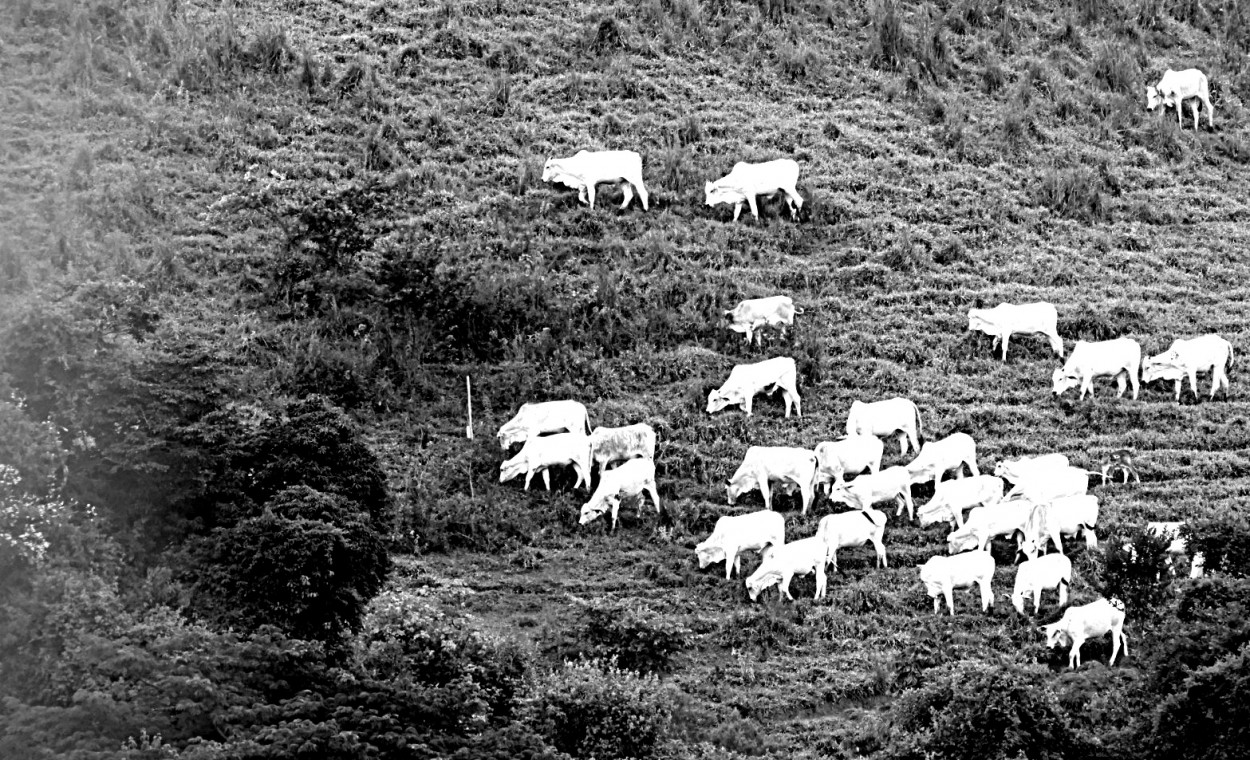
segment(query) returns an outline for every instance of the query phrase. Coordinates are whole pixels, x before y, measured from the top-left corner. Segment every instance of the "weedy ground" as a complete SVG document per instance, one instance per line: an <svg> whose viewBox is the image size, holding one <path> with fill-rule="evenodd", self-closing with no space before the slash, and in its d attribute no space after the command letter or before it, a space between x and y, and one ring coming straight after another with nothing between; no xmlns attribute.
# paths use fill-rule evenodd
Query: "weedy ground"
<svg viewBox="0 0 1250 760"><path fill-rule="evenodd" d="M1002 600L985 616L961 593L955 618L933 617L915 567L942 549L945 532L892 517L886 534L890 569L873 569L870 549L844 551L826 599L813 603L811 577L793 582L797 603L748 602L740 581L726 582L719 566L700 572L691 550L720 516L759 508L758 495L726 507L722 486L750 444L811 445L839 436L851 400L907 396L920 406L927 439L962 430L977 439L982 471L1005 457L1056 451L1093 470L1116 448L1135 450L1142 484L1097 486L1107 527L1239 512L1250 487L1245 377L1235 365L1229 398L1172 401L1170 385L1144 386L1139 401L1112 398L1105 380L1089 400L1051 397L1049 376L1058 363L1040 338L1017 338L1005 363L991 353L989 338L966 331L967 308L1040 299L1056 303L1066 340L1131 336L1155 354L1176 338L1218 331L1243 352L1250 324L1244 258L1250 231L1244 22L1237 13L1193 4L835 2L466 0L462 2L96 3L23 0L9 7L2 34L0 239L5 294L16 302L64 279L129 283L138 307L162 315L166 341L203 339L237 375L240 394L324 392L357 411L391 467L407 547L398 572L497 633L545 647L596 597L640 603L692 632L670 678L691 698L692 724L764 726L769 737L747 750L820 753L860 743L863 713L883 711L927 647L974 657L1062 663L1042 650L1036 627ZM587 403L594 426L649 421L661 435L657 458L664 515L627 505L617 534L575 524L584 496L559 477L551 494L498 483L494 431L523 402L567 397ZM640 151L654 205L618 211L619 191L607 190L594 210L539 180L544 160L586 148ZM796 158L808 209L798 224L773 200L756 220L702 205L702 183L726 174L736 161ZM780 401L757 401L755 416L703 413L706 396L737 363L779 355L798 359L804 417L782 419ZM1144 87L1166 68L1203 67L1215 89L1215 130L1144 110ZM804 311L791 334L752 349L724 328L722 312L744 297L788 293ZM822 499L807 517L783 498L790 537L808 535L831 506ZM1078 546L1075 600L1092 599L1093 558ZM476 439L464 439L464 375L473 378ZM1012 557L1000 546L996 593L1010 590ZM1116 669L1130 680L1150 645ZM1089 644L1085 660L1105 660L1108 647Z"/></svg>

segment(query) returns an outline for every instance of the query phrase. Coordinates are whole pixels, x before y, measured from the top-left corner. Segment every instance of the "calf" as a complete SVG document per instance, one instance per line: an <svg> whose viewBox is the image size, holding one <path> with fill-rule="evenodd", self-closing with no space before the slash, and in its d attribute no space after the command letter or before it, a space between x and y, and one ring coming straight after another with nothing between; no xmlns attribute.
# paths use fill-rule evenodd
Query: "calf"
<svg viewBox="0 0 1250 760"><path fill-rule="evenodd" d="M858 475L866 469L873 473L879 472L885 446L879 438L869 435L852 435L833 442L826 441L818 444L815 449L818 464L817 469L817 482L826 486L829 491L834 484L840 485L844 483L846 475Z"/></svg>
<svg viewBox="0 0 1250 760"><path fill-rule="evenodd" d="M1113 479L1117 472L1121 473L1125 484L1129 481L1130 475L1140 484L1140 477L1132 462L1133 456L1131 451L1127 449L1119 449L1110 455L1110 461L1102 466L1101 471L1102 481L1106 483L1109 476Z"/></svg>
<svg viewBox="0 0 1250 760"><path fill-rule="evenodd" d="M1142 381L1148 383L1157 380L1174 380L1175 398L1179 403L1183 377L1187 376L1192 394L1198 398L1197 373L1210 370L1212 374L1211 400L1221 386L1228 392L1229 384L1226 369L1233 363L1233 348L1231 343L1217 334L1209 334L1188 340L1174 340L1169 349L1162 353L1148 358L1144 363Z"/></svg>
<svg viewBox="0 0 1250 760"><path fill-rule="evenodd" d="M751 343L757 331L762 327L782 327L792 325L796 314L803 313L794 307L792 299L788 296L772 296L762 298L743 300L732 310L724 312L731 320L730 329L735 332L743 333L747 344Z"/></svg>
<svg viewBox="0 0 1250 760"><path fill-rule="evenodd" d="M1118 390L1117 397L1123 396L1127 382L1132 386L1132 396L1135 401L1138 397L1140 368L1142 359L1141 346L1133 339L1121 338L1097 342L1078 341L1072 351L1062 369L1056 369L1052 375L1053 391L1056 397L1069 389L1080 386L1080 400L1088 393L1093 396L1093 379L1097 377L1112 376L1116 379Z"/></svg>
<svg viewBox="0 0 1250 760"><path fill-rule="evenodd" d="M1123 642L1124 654L1128 655L1127 637L1122 630L1125 620L1124 604L1118 599L1109 600L1103 599L1081 606L1068 608L1058 622L1040 627L1047 637L1047 646L1053 648L1063 645L1070 645L1069 666L1074 669L1080 666L1080 648L1087 639L1112 634L1112 652L1108 665L1112 666Z"/></svg>
<svg viewBox="0 0 1250 760"><path fill-rule="evenodd" d="M797 220L804 201L796 189L800 166L792 159L781 159L762 163L753 164L742 162L736 163L728 175L714 182L705 182L705 200L707 207L725 203L734 203L734 221L738 220L744 202L748 205L754 218L759 218L756 196L781 192L785 193L792 218Z"/></svg>
<svg viewBox="0 0 1250 760"><path fill-rule="evenodd" d="M1199 120L1199 102L1207 107L1209 129L1213 129L1213 109L1209 96L1209 85L1207 76L1198 69L1193 68L1180 71L1166 70L1158 84L1147 87L1147 109L1153 111L1160 105L1177 108L1178 126L1182 126L1182 105L1184 100L1191 99L1191 105L1194 121L1194 129L1198 130Z"/></svg>
<svg viewBox="0 0 1250 760"><path fill-rule="evenodd" d="M610 463L636 458L655 459L656 435L652 427L644 423L615 428L597 427L591 432L589 437L592 459L602 475Z"/></svg>
<svg viewBox="0 0 1250 760"><path fill-rule="evenodd" d="M602 474L599 486L589 500L581 509L579 524L584 525L596 519L606 511L611 512L611 523L610 532L614 532L617 525L618 514L622 497L636 496L645 491L650 496L658 515L661 510L655 479L655 465L651 459L631 459L618 467Z"/></svg>
<svg viewBox="0 0 1250 760"><path fill-rule="evenodd" d="M1034 604L1034 615L1039 611L1042 590L1058 589L1060 607L1066 604L1072 577L1072 564L1070 559L1062 554L1052 554L1025 561L1018 566L1014 587L1009 599L1019 614L1025 614L1026 597L1031 594Z"/></svg>
<svg viewBox="0 0 1250 760"><path fill-rule="evenodd" d="M973 476L980 476L976 456L976 444L972 437L964 433L955 433L943 439L925 443L914 460L907 467L911 484L920 484L932 478L936 487L945 471L955 470L957 478L963 478L963 466L967 465Z"/></svg>
<svg viewBox="0 0 1250 760"><path fill-rule="evenodd" d="M721 387L709 393L707 412L714 413L732 405L740 405L748 416L752 414L752 400L755 394L762 392L772 393L781 390L785 406L785 418L789 417L792 403L797 415L801 417L801 399L797 390L797 373L794 358L779 357L752 364L737 365L732 369L728 379Z"/></svg>
<svg viewBox="0 0 1250 760"><path fill-rule="evenodd" d="M996 476L980 475L969 478L938 482L934 496L918 513L920 525L925 526L947 520L953 527L962 527L964 523L963 516L964 510L982 506L989 506L995 504L1002 499L1004 490L1004 480Z"/></svg>
<svg viewBox="0 0 1250 760"><path fill-rule="evenodd" d="M639 153L632 151L591 151L581 150L572 157L564 158L550 158L544 166L542 181L559 183L578 190L579 202L588 203L590 209L594 207L597 184L607 182L619 183L624 194L623 209L628 207L633 198L632 185L637 189L644 210L649 209L649 195L642 178L642 160Z"/></svg>
<svg viewBox="0 0 1250 760"><path fill-rule="evenodd" d="M816 536L823 541L827 548L829 560L837 572L837 550L841 548L850 548L872 543L876 551L878 566L888 567L886 553L883 542L883 537L887 516L882 512L873 508L828 515L819 520Z"/></svg>
<svg viewBox="0 0 1250 760"><path fill-rule="evenodd" d="M761 491L766 509L771 508L770 481L779 481L783 490L789 491L796 487L800 490L802 501L802 514L805 514L813 501L816 475L816 455L811 451L802 448L750 446L742 463L726 483L728 502L731 506L741 494L757 488Z"/></svg>
<svg viewBox="0 0 1250 760"><path fill-rule="evenodd" d="M779 585L779 598L793 599L789 591L789 584L793 575L804 575L815 572L816 578L816 590L814 599L820 599L825 595L827 580L825 572L826 558L826 545L819 537L814 536L779 546L769 546L764 549L762 563L753 574L746 579L745 584L751 600L755 601L762 590L773 585Z"/></svg>
<svg viewBox="0 0 1250 760"><path fill-rule="evenodd" d="M991 539L997 536L1017 536L1018 547L1023 541L1034 504L1022 500L1011 502L1002 502L993 506L973 508L962 527L950 533L947 538L948 553L952 555L972 549L988 550Z"/></svg>
<svg viewBox="0 0 1250 760"><path fill-rule="evenodd" d="M583 484L588 492L590 488L591 467L589 438L583 433L575 432L530 438L515 456L501 464L499 482L504 482L525 474L524 490L528 490L534 474L541 471L547 491L551 489L549 468L554 466L571 465L578 476L573 488Z"/></svg>
<svg viewBox="0 0 1250 760"><path fill-rule="evenodd" d="M785 519L781 514L770 510L763 510L743 515L719 517L711 535L695 548L701 570L713 562L725 561L726 580L731 579L734 571L741 577L741 552L749 550L761 551L768 546L780 546L785 544Z"/></svg>
<svg viewBox="0 0 1250 760"><path fill-rule="evenodd" d="M869 403L854 400L848 413L846 428L847 436L863 434L883 437L898 433L901 453L904 457L908 452L908 442L916 451L920 450L921 430L921 422L918 409L912 401L899 397L891 399Z"/></svg>
<svg viewBox="0 0 1250 760"><path fill-rule="evenodd" d="M864 510L876 504L888 501L897 501L896 517L906 505L909 517L914 519L914 503L910 494L910 478L905 467L894 466L873 474L861 475L849 484L844 484L833 489L829 496L831 501L844 503L853 509Z"/></svg>
<svg viewBox="0 0 1250 760"><path fill-rule="evenodd" d="M1046 551L1047 542L1052 542L1058 552L1063 553L1062 535L1077 537L1083 533L1087 548L1096 548L1097 538L1094 530L1099 514L1099 503L1097 497L1092 495L1077 495L1057 498L1035 506L1025 530L1025 538L1020 548L1025 555L1031 559Z"/></svg>
<svg viewBox="0 0 1250 760"><path fill-rule="evenodd" d="M989 552L974 551L948 557L939 555L930 558L920 569L920 577L928 596L932 598L935 613L940 612L940 597L944 597L950 613L954 616L953 590L967 588L975 584L979 586L982 612L993 606L992 581L996 563Z"/></svg>
<svg viewBox="0 0 1250 760"><path fill-rule="evenodd" d="M1018 333L1031 334L1042 334L1048 337L1052 349L1057 356L1062 357L1064 353L1063 343L1057 332L1057 310L1053 304L1046 301L1017 305L1002 303L991 309L969 309L969 330L977 330L994 337L994 348L1001 342L1001 358L1005 360L1010 336Z"/></svg>
<svg viewBox="0 0 1250 760"><path fill-rule="evenodd" d="M497 435L501 448L505 451L515 444L524 443L527 439L546 433L562 431L585 434L590 431L588 414L585 406L579 402L571 400L554 401L523 404L514 417L500 428Z"/></svg>

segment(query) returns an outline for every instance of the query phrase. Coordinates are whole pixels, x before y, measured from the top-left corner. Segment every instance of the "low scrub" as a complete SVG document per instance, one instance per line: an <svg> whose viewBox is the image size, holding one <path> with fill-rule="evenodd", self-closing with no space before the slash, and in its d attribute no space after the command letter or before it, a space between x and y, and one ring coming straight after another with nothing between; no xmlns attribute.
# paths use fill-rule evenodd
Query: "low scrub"
<svg viewBox="0 0 1250 760"><path fill-rule="evenodd" d="M564 632L545 648L547 652L564 660L574 659L612 661L627 670L643 673L661 673L671 670L673 657L688 646L689 631L666 617L658 614L642 603L600 599L580 604L579 624L574 628Z"/></svg>

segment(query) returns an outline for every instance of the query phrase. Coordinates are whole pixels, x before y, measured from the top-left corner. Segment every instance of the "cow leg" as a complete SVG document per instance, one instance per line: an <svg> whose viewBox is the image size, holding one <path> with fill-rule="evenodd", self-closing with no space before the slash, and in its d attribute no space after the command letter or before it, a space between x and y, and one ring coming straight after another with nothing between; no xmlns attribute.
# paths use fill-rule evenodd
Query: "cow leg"
<svg viewBox="0 0 1250 760"><path fill-rule="evenodd" d="M814 599L819 600L825 596L827 585L827 578L823 563L817 563L815 568L816 580L816 591Z"/></svg>
<svg viewBox="0 0 1250 760"><path fill-rule="evenodd" d="M940 608L941 600L939 596L932 596L933 604L933 610L934 614L940 613Z"/></svg>
<svg viewBox="0 0 1250 760"><path fill-rule="evenodd" d="M624 195L624 199L620 207L622 210L628 208L629 205L633 198L633 191L628 181L623 181L620 186Z"/></svg>
<svg viewBox="0 0 1250 760"><path fill-rule="evenodd" d="M1111 632L1112 644L1112 653L1108 665L1109 667L1113 665L1119 652L1120 646L1120 637L1117 631L1113 629ZM1196 105L1195 107L1195 119L1196 117Z"/></svg>
<svg viewBox="0 0 1250 760"><path fill-rule="evenodd" d="M633 183L642 202L644 210L649 210L649 193L645 186L640 176L631 182Z"/></svg>
<svg viewBox="0 0 1250 760"><path fill-rule="evenodd" d="M1194 121L1194 130L1198 132L1199 126L1199 102L1197 98L1191 100L1191 109Z"/></svg>
<svg viewBox="0 0 1250 760"><path fill-rule="evenodd" d="M661 514L660 499L659 501L658 493L655 482L651 481L644 487L653 502L658 515Z"/></svg>
<svg viewBox="0 0 1250 760"><path fill-rule="evenodd" d="M1191 391L1196 401L1199 399L1197 387L1197 369L1194 367L1190 367L1187 372Z"/></svg>
<svg viewBox="0 0 1250 760"><path fill-rule="evenodd" d="M620 504L620 499L614 501L611 511L611 526L610 533L614 533L617 527Z"/></svg>
<svg viewBox="0 0 1250 760"><path fill-rule="evenodd" d="M1206 108L1208 115L1209 128L1213 131L1213 109L1211 104L1209 98L1204 95L1201 99Z"/></svg>
<svg viewBox="0 0 1250 760"><path fill-rule="evenodd" d="M972 477L980 477L980 472L976 460L972 459L966 463L970 469Z"/></svg>
<svg viewBox="0 0 1250 760"><path fill-rule="evenodd" d="M908 515L910 520L915 520L914 507L914 503L910 494L910 486L902 494L903 498L908 510Z"/></svg>
<svg viewBox="0 0 1250 760"><path fill-rule="evenodd" d="M1182 380L1179 379L1174 382L1175 400L1177 402L1179 402L1182 385Z"/></svg>
<svg viewBox="0 0 1250 760"><path fill-rule="evenodd" d="M1065 580L1061 580L1059 586L1059 602L1060 606L1066 605L1068 600L1068 582Z"/></svg>
<svg viewBox="0 0 1250 760"><path fill-rule="evenodd" d="M766 509L771 509L771 496L767 478L757 478L759 491L761 491L764 503Z"/></svg>
<svg viewBox="0 0 1250 760"><path fill-rule="evenodd" d="M899 432L900 456L905 456L908 452L908 437L906 432Z"/></svg>
<svg viewBox="0 0 1250 760"><path fill-rule="evenodd" d="M758 221L759 217L756 195L752 194L749 194L746 199L749 207L754 218Z"/></svg>
<svg viewBox="0 0 1250 760"><path fill-rule="evenodd" d="M887 568L888 564L886 552L883 542L879 537L873 536L870 539L875 549L878 561L880 567Z"/></svg>
<svg viewBox="0 0 1250 760"><path fill-rule="evenodd" d="M752 327L749 324L744 332L745 340L749 347L752 342L754 336L754 332Z"/></svg>
<svg viewBox="0 0 1250 760"><path fill-rule="evenodd" d="M586 187L589 205L589 207L593 209L596 195L596 188L594 183L587 183Z"/></svg>
<svg viewBox="0 0 1250 760"><path fill-rule="evenodd" d="M951 616L954 616L953 599L953 587L949 586L945 586L943 589L943 594L948 607L949 612Z"/></svg>
<svg viewBox="0 0 1250 760"><path fill-rule="evenodd" d="M791 601L795 601L789 591L789 587L793 574L794 573L784 573L779 584L779 588L783 597Z"/></svg>
<svg viewBox="0 0 1250 760"><path fill-rule="evenodd" d="M993 595L992 595L990 579L982 579L977 582L980 590L982 612L984 612L993 606Z"/></svg>
<svg viewBox="0 0 1250 760"><path fill-rule="evenodd" d="M551 491L550 478L550 469L548 468L542 471L544 483L546 490Z"/></svg>
<svg viewBox="0 0 1250 760"><path fill-rule="evenodd" d="M735 203L733 221L738 221L743 205L742 201Z"/></svg>
<svg viewBox="0 0 1250 760"><path fill-rule="evenodd" d="M1001 358L1005 362L1011 332L1004 332L1002 336L1001 345L1002 343Z"/></svg>
<svg viewBox="0 0 1250 760"><path fill-rule="evenodd" d="M796 187L792 186L788 188L782 188L786 195L790 208L793 220L797 220L798 216L798 212L802 207L804 202L802 197L797 191Z"/></svg>
<svg viewBox="0 0 1250 760"><path fill-rule="evenodd" d="M1128 381L1127 372L1123 371L1116 375L1117 393L1117 398L1122 397L1127 387Z"/></svg>
<svg viewBox="0 0 1250 760"><path fill-rule="evenodd" d="M578 187L578 201L583 204L588 202L586 188L585 184Z"/></svg>
<svg viewBox="0 0 1250 760"><path fill-rule="evenodd" d="M802 501L802 508L801 515L805 515L814 500L814 495L811 489L811 484L800 484L800 490Z"/></svg>
<svg viewBox="0 0 1250 760"><path fill-rule="evenodd" d="M537 470L531 470L527 472L523 490L528 491L533 477Z"/></svg>
<svg viewBox="0 0 1250 760"><path fill-rule="evenodd" d="M1062 358L1064 353L1063 344L1062 340L1058 335L1056 331L1051 333L1047 333L1052 351Z"/></svg>

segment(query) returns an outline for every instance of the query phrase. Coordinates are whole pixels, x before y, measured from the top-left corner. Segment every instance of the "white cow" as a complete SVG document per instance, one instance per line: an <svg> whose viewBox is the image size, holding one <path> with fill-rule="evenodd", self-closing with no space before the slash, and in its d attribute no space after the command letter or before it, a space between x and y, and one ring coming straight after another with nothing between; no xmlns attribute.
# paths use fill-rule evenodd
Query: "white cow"
<svg viewBox="0 0 1250 760"><path fill-rule="evenodd" d="M908 441L915 450L920 450L921 422L918 409L912 401L899 397L891 399L869 403L857 400L853 402L848 413L846 432L848 436L861 434L882 437L898 433L901 452L904 456L909 452Z"/></svg>
<svg viewBox="0 0 1250 760"><path fill-rule="evenodd" d="M561 431L585 434L590 431L588 414L585 406L579 402L570 400L544 402L523 404L514 417L500 428L497 435L502 450L506 450L516 443L523 443L529 438L543 434Z"/></svg>
<svg viewBox="0 0 1250 760"><path fill-rule="evenodd" d="M951 532L947 537L948 553L953 555L967 550L976 549L988 551L991 539L1000 536L1006 537L1017 536L1018 547L1023 541L1034 505L1030 502L1021 500L1013 502L1001 502L995 505L974 508L961 528Z"/></svg>
<svg viewBox="0 0 1250 760"><path fill-rule="evenodd" d="M851 435L833 442L827 441L819 443L815 448L818 464L817 481L831 489L834 484L840 485L844 483L846 475L858 475L866 469L873 473L879 472L884 449L881 439L870 435Z"/></svg>
<svg viewBox="0 0 1250 760"><path fill-rule="evenodd" d="M610 531L614 532L617 525L619 510L622 498L637 496L645 491L650 496L658 515L661 510L655 479L655 463L650 459L641 458L628 460L617 468L602 473L600 483L588 502L581 509L579 523L584 525L596 519L604 513L610 511L611 517Z"/></svg>
<svg viewBox="0 0 1250 760"><path fill-rule="evenodd" d="M1034 615L1040 610L1040 598L1043 590L1058 589L1060 607L1067 603L1072 576L1072 564L1070 559L1062 554L1052 554L1023 562L1018 567L1013 591L1009 599L1019 614L1025 614L1026 597L1031 594L1034 604Z"/></svg>
<svg viewBox="0 0 1250 760"><path fill-rule="evenodd" d="M1045 552L1047 542L1053 543L1058 553L1063 553L1062 536L1079 537L1083 532L1086 546L1091 549L1097 547L1097 537L1094 529L1099 516L1099 499L1092 495L1077 495L1057 498L1036 505L1030 517L1021 550L1028 558L1032 559Z"/></svg>
<svg viewBox="0 0 1250 760"><path fill-rule="evenodd" d="M1047 637L1047 645L1052 648L1070 643L1069 666L1075 669L1080 667L1080 648L1087 639L1112 634L1112 651L1108 665L1112 666L1123 642L1124 655L1128 655L1127 637L1122 630L1125 620L1124 604L1118 599L1103 599L1081 606L1068 608L1058 622L1041 627Z"/></svg>
<svg viewBox="0 0 1250 760"><path fill-rule="evenodd" d="M1156 86L1147 86L1147 107L1151 112L1161 104L1167 107L1175 107L1178 115L1178 127L1182 125L1182 105L1184 100L1192 98L1191 105L1194 121L1194 129L1197 130L1199 125L1199 103L1206 105L1209 128L1213 129L1213 108L1209 98L1209 85L1207 76L1198 69L1190 68L1179 72L1167 69Z"/></svg>
<svg viewBox="0 0 1250 760"><path fill-rule="evenodd" d="M915 459L906 466L912 484L920 484L932 478L935 486L940 482L943 474L955 469L957 478L963 478L963 466L967 465L974 477L980 475L977 463L975 440L967 433L954 433L941 440L925 442Z"/></svg>
<svg viewBox="0 0 1250 760"><path fill-rule="evenodd" d="M546 489L551 490L549 468L556 466L572 465L578 478L573 487L584 484L588 492L590 488L591 467L589 438L582 432L573 432L530 438L516 455L501 464L499 482L505 482L525 473L524 490L528 490L534 474L541 471Z"/></svg>
<svg viewBox="0 0 1250 760"><path fill-rule="evenodd" d="M543 182L556 182L578 190L579 202L587 202L590 207L594 207L597 184L606 182L619 183L625 198L620 208L627 208L633 198L632 185L637 191L645 211L649 208L649 194L643 182L641 156L637 152L625 150L619 151L591 151L581 150L572 157L564 158L550 158L545 164L542 177Z"/></svg>
<svg viewBox="0 0 1250 760"><path fill-rule="evenodd" d="M934 496L918 513L919 522L922 527L943 521L949 522L955 527L963 527L963 512L968 509L996 504L1003 498L1004 480L998 476L980 475L975 477L938 482Z"/></svg>
<svg viewBox="0 0 1250 760"><path fill-rule="evenodd" d="M814 598L818 600L825 595L827 580L825 572L826 558L826 545L817 535L801 540L779 546L769 546L764 549L762 564L744 581L751 600L755 601L762 590L773 585L779 585L779 598L793 599L789 591L789 583L794 575L804 575L815 572L816 578L816 592Z"/></svg>
<svg viewBox="0 0 1250 760"><path fill-rule="evenodd" d="M799 166L793 159L781 159L755 164L740 162L736 163L729 174L714 182L705 182L705 200L707 207L725 203L734 203L734 221L738 220L744 202L748 204L753 216L759 218L756 196L781 192L785 194L792 218L796 220L804 202L797 190Z"/></svg>
<svg viewBox="0 0 1250 760"><path fill-rule="evenodd" d="M1002 303L991 309L971 308L968 313L970 330L978 330L993 337L995 348L1001 343L1001 358L1005 360L1010 337L1014 334L1042 334L1048 337L1052 349L1057 356L1062 357L1064 353L1063 343L1057 332L1057 310L1053 304L1045 301L1018 305Z"/></svg>
<svg viewBox="0 0 1250 760"><path fill-rule="evenodd" d="M920 569L920 577L928 596L932 598L935 613L940 611L941 596L945 598L950 614L954 616L953 589L969 588L975 584L979 586L982 612L993 606L992 581L996 563L989 552L974 551L948 557L939 555L931 557Z"/></svg>
<svg viewBox="0 0 1250 760"><path fill-rule="evenodd" d="M780 513L769 510L762 510L743 515L719 517L711 535L695 547L701 570L713 562L725 561L726 580L730 579L735 571L741 578L741 552L749 550L762 551L767 545L780 546L785 544L785 518Z"/></svg>
<svg viewBox="0 0 1250 760"><path fill-rule="evenodd" d="M1083 495L1089 491L1089 477L1100 473L1069 466L1032 471L1020 479L1007 494L1006 499L1011 501L1023 499L1038 503L1045 503L1060 497Z"/></svg>
<svg viewBox="0 0 1250 760"><path fill-rule="evenodd" d="M838 567L837 560L837 550L841 548L851 548L870 543L875 547L879 567L888 567L883 537L887 516L881 511L874 509L866 509L827 515L819 521L816 536L824 542L828 550L828 557L836 573Z"/></svg>
<svg viewBox="0 0 1250 760"><path fill-rule="evenodd" d="M1127 380L1132 387L1134 401L1138 398L1139 374L1142 358L1141 348L1137 341L1127 338L1121 338L1112 340L1095 342L1078 341L1063 368L1055 370L1052 377L1054 394L1059 395L1068 389L1079 387L1081 400L1088 393L1093 396L1093 381L1094 377L1115 376L1118 389L1117 397L1124 394Z"/></svg>
<svg viewBox="0 0 1250 760"><path fill-rule="evenodd" d="M802 502L802 514L806 514L814 498L816 471L816 455L810 450L793 447L778 447L750 446L747 451L741 464L726 484L728 502L731 506L740 495L756 488L760 490L766 508L771 509L770 482L776 481L784 492L792 492L796 486L800 491Z"/></svg>
<svg viewBox="0 0 1250 760"><path fill-rule="evenodd" d="M1217 334L1209 334L1188 340L1176 339L1165 352L1145 359L1142 370L1142 380L1147 383L1161 379L1175 381L1175 398L1179 402L1183 378L1187 375L1192 393L1197 397L1197 373L1210 370L1212 374L1212 384L1210 394L1212 400L1222 384L1227 394L1229 383L1225 369L1233 363L1233 348L1231 343Z"/></svg>
<svg viewBox="0 0 1250 760"><path fill-rule="evenodd" d="M994 475L1001 477L1005 480L1014 483L1018 483L1026 479L1032 478L1055 469L1067 468L1069 464L1068 457L1062 454L1046 454L1030 457L1022 457L1018 459L1000 462L995 466Z"/></svg>
<svg viewBox="0 0 1250 760"><path fill-rule="evenodd" d="M644 423L614 428L606 427L596 427L590 434L590 442L593 462L599 468L601 475L611 463L636 458L654 459L656 444L656 434L652 427Z"/></svg>
<svg viewBox="0 0 1250 760"><path fill-rule="evenodd" d="M888 502L897 502L896 516L900 514L904 506L907 508L909 517L914 519L915 506L910 493L910 477L905 467L894 466L876 473L862 475L849 483L840 485L832 489L829 496L830 500L839 503L844 503L853 509L865 510L879 503Z"/></svg>
<svg viewBox="0 0 1250 760"><path fill-rule="evenodd" d="M736 365L723 385L709 393L707 412L713 413L732 405L740 405L748 416L752 414L752 402L754 395L761 392L772 393L781 390L785 406L785 418L789 417L792 403L797 415L801 417L801 399L797 390L797 371L794 359L789 357L779 357L752 364Z"/></svg>
<svg viewBox="0 0 1250 760"><path fill-rule="evenodd" d="M746 343L750 344L759 329L765 326L783 328L792 325L796 314L802 314L801 310L795 308L790 296L772 296L762 298L743 300L732 310L726 311L725 315L731 318L730 330L744 335Z"/></svg>

